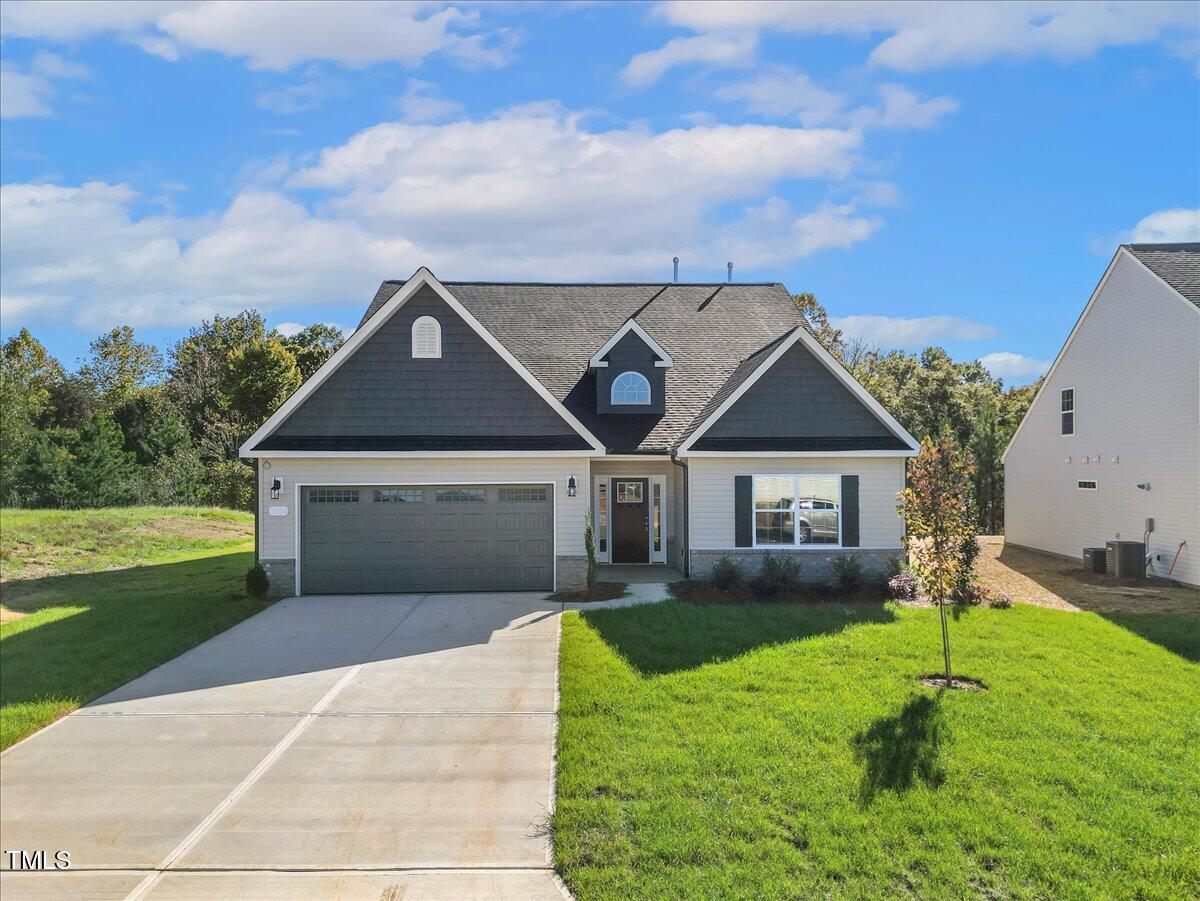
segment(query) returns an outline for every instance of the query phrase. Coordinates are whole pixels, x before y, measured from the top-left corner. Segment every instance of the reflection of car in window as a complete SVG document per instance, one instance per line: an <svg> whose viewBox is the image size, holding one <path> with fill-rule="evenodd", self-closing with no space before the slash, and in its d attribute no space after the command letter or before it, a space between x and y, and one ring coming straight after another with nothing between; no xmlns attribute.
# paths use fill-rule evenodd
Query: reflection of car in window
<svg viewBox="0 0 1200 901"><path fill-rule="evenodd" d="M839 539L838 526L838 504L832 501L818 498L802 498L797 501L797 520L796 527L798 543L837 544Z"/></svg>

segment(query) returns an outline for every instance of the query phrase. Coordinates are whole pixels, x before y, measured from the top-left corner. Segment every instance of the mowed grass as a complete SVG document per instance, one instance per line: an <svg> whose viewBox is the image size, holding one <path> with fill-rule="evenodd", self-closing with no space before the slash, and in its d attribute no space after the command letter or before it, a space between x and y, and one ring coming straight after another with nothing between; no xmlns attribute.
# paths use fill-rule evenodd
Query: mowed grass
<svg viewBox="0 0 1200 901"><path fill-rule="evenodd" d="M917 681L941 665L937 611L880 605L769 605L701 607L673 603L566 614L563 624L557 806L552 821L558 869L579 898L802 897L1176 898L1200 896L1200 669L1194 617L1182 614L1175 630L1157 622L1163 636L1189 630L1194 639L1168 649L1099 616L1019 606L1009 610L971 609L950 625L957 670L987 684L986 693L938 692Z"/></svg>
<svg viewBox="0 0 1200 901"><path fill-rule="evenodd" d="M4 619L0 624L0 747L5 747L72 710L139 675L263 608L267 604L245 597L243 575L252 562L252 516L225 510L150 508L91 511L0 510Z"/></svg>

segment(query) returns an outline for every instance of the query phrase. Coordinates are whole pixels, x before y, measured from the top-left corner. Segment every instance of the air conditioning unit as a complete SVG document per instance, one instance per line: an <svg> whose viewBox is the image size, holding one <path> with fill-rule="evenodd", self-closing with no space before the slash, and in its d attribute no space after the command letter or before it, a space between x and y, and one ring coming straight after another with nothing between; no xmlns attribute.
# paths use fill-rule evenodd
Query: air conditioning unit
<svg viewBox="0 0 1200 901"><path fill-rule="evenodd" d="M1090 547L1083 549L1083 558L1084 570L1092 572L1102 574L1106 572L1107 568L1107 547Z"/></svg>
<svg viewBox="0 0 1200 901"><path fill-rule="evenodd" d="M1128 541L1115 540L1106 542L1106 569L1108 574L1121 578L1130 578L1141 579L1146 577L1145 544L1139 541Z"/></svg>

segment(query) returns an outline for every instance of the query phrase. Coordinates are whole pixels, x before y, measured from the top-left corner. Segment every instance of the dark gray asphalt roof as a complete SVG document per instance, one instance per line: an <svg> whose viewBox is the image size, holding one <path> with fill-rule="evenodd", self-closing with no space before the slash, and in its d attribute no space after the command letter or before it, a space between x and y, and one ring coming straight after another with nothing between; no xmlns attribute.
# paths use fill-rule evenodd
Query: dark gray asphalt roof
<svg viewBox="0 0 1200 901"><path fill-rule="evenodd" d="M1137 259L1169 285L1194 304L1200 307L1200 243L1129 244L1124 245Z"/></svg>
<svg viewBox="0 0 1200 901"><path fill-rule="evenodd" d="M614 452L668 452L721 400L712 401L720 391L723 398L747 377L768 354L760 353L804 322L784 285L777 283L666 284L662 283L578 284L447 282L443 285L575 416ZM600 417L595 413L594 374L587 371L590 358L631 316L673 357L674 366L666 370L666 410L664 415L629 415ZM363 319L365 323L404 283L393 280L382 285Z"/></svg>

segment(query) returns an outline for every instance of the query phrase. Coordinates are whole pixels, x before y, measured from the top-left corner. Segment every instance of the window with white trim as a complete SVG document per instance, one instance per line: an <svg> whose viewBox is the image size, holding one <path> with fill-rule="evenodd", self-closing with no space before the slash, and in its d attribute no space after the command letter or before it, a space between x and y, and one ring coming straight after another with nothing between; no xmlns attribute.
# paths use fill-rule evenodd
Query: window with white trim
<svg viewBox="0 0 1200 901"><path fill-rule="evenodd" d="M649 382L645 376L635 371L628 371L619 375L613 382L611 388L611 404L616 405L649 405L651 401L651 391Z"/></svg>
<svg viewBox="0 0 1200 901"><path fill-rule="evenodd" d="M840 546L841 475L754 475L753 480L754 546L763 548L820 545Z"/></svg>
<svg viewBox="0 0 1200 901"><path fill-rule="evenodd" d="M1074 388L1061 390L1061 434L1065 436L1073 435L1075 430L1075 405Z"/></svg>
<svg viewBox="0 0 1200 901"><path fill-rule="evenodd" d="M412 357L419 359L436 359L442 357L441 330L439 322L433 316L421 316L414 321L411 332L412 344Z"/></svg>

